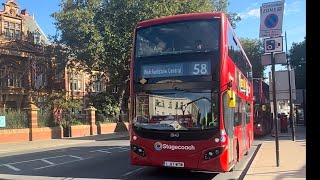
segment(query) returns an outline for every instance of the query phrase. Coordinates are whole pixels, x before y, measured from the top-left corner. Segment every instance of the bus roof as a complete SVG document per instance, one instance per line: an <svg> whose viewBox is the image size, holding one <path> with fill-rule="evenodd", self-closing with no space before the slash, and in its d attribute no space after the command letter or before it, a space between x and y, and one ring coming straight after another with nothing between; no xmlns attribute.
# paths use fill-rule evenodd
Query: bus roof
<svg viewBox="0 0 320 180"><path fill-rule="evenodd" d="M153 19L142 21L137 23L137 28L141 27L145 27L163 23L170 22L178 21L183 20L201 19L220 18L225 15L224 14L223 12L203 12L201 13L197 13L181 14L169 16L160 17L160 18Z"/></svg>

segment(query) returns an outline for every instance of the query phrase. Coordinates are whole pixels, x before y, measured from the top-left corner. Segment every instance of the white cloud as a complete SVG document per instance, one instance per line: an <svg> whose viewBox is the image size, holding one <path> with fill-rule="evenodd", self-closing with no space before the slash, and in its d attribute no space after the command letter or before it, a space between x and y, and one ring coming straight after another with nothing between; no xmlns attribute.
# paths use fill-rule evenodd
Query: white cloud
<svg viewBox="0 0 320 180"><path fill-rule="evenodd" d="M260 16L260 6L259 8L248 10L247 12L243 13L239 13L239 15L243 20L249 18L259 18Z"/></svg>
<svg viewBox="0 0 320 180"><path fill-rule="evenodd" d="M284 14L287 15L293 14L301 12L301 9L302 5L301 1L295 1L290 4L285 3L284 6L285 6L284 9Z"/></svg>

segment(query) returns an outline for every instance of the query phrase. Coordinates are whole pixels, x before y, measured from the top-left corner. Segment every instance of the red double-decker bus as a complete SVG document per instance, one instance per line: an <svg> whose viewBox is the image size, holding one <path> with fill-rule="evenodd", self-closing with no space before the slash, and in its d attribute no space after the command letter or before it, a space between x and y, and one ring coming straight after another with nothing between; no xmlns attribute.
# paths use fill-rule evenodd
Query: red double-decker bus
<svg viewBox="0 0 320 180"><path fill-rule="evenodd" d="M197 171L227 172L232 170L236 163L242 159L248 152L253 143L253 104L252 67L246 55L225 14L220 12L209 12L178 15L143 21L136 24L131 65L129 129L131 150L130 155L132 165L167 167L188 169ZM155 122L152 117L161 117L159 121ZM188 118L188 123L181 123L184 118Z"/></svg>
<svg viewBox="0 0 320 180"><path fill-rule="evenodd" d="M254 134L256 137L263 136L267 135L267 134L271 133L272 127L272 117L270 101L269 90L269 85L266 83L260 78L255 78L253 79L254 99L254 116L253 114L254 120Z"/></svg>

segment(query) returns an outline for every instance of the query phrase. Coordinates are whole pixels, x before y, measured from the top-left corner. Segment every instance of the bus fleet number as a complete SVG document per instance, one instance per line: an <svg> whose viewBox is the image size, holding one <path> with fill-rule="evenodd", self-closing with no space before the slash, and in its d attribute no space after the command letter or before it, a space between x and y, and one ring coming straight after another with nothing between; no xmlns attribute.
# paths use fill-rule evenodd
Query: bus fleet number
<svg viewBox="0 0 320 180"><path fill-rule="evenodd" d="M207 64L194 64L193 70L193 74L197 75L202 74L200 75L204 74L207 74L208 72L207 68Z"/></svg>

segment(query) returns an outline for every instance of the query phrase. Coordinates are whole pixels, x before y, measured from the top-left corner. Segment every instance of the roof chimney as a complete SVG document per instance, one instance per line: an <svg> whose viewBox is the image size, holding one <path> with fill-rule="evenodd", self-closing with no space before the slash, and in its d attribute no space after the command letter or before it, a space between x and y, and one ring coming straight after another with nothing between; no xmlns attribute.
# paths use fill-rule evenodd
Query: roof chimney
<svg viewBox="0 0 320 180"><path fill-rule="evenodd" d="M30 16L26 9L22 9L24 10L21 10L21 14L26 16Z"/></svg>

